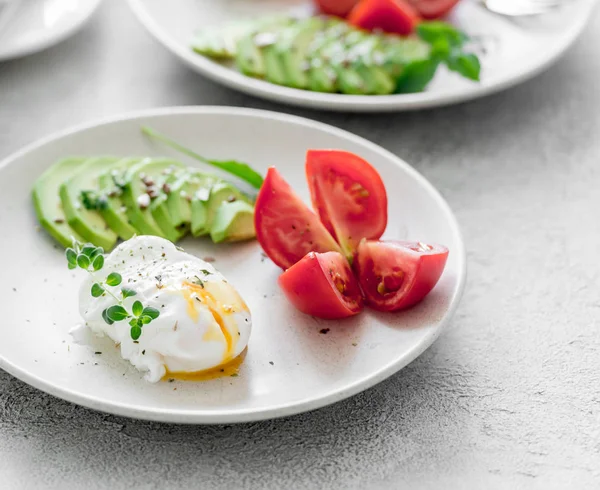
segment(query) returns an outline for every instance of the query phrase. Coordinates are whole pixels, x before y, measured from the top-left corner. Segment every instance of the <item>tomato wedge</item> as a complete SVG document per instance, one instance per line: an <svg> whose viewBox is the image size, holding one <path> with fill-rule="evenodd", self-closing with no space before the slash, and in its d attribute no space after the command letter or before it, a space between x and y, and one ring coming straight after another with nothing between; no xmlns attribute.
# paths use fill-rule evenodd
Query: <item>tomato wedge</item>
<svg viewBox="0 0 600 490"><path fill-rule="evenodd" d="M316 3L322 13L333 15L341 17L345 17L352 9L358 2L358 0L316 0Z"/></svg>
<svg viewBox="0 0 600 490"><path fill-rule="evenodd" d="M363 301L359 286L346 259L338 252L317 253L311 252L301 260L291 267L279 277L279 284L289 301L299 310L306 314L325 319L340 319L356 315L363 309Z"/></svg>
<svg viewBox="0 0 600 490"><path fill-rule="evenodd" d="M255 209L255 227L258 241L266 254L272 261L283 269L287 269L300 260L310 251L320 252L335 251L340 251L339 246L314 213L309 209L275 168L271 167L268 171L265 179L257 198Z"/></svg>
<svg viewBox="0 0 600 490"><path fill-rule="evenodd" d="M377 239L385 232L387 224L387 196L384 184L379 174L368 162L349 152L334 150L309 150L307 154L306 173L313 205L324 225L337 240L347 257L352 258L357 247L362 238Z"/></svg>
<svg viewBox="0 0 600 490"><path fill-rule="evenodd" d="M460 0L407 0L418 12L424 19L434 19L446 16L459 1Z"/></svg>
<svg viewBox="0 0 600 490"><path fill-rule="evenodd" d="M361 0L350 13L347 19L349 23L357 27L368 30L380 29L386 32L402 35L408 35L412 33L415 27L420 20L418 13L411 4L403 0Z"/></svg>
<svg viewBox="0 0 600 490"><path fill-rule="evenodd" d="M407 308L421 301L436 285L444 269L449 252L446 247L415 242L398 241L390 242L364 240L359 246L355 265L361 287L366 297L368 304L375 309L383 311L395 311Z"/></svg>

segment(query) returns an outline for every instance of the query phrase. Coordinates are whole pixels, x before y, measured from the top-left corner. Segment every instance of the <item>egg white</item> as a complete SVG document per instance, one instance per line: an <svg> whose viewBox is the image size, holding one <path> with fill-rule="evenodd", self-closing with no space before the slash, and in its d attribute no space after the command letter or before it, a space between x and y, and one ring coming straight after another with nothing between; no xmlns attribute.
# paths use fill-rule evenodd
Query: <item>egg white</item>
<svg viewBox="0 0 600 490"><path fill-rule="evenodd" d="M106 257L104 268L93 277L88 277L81 286L79 304L84 323L81 328L90 330L97 335L110 337L120 348L121 356L139 370L145 372L147 381L156 382L169 373L197 373L224 365L237 357L246 349L251 331L251 314L239 294L211 264L182 251L165 239L149 236L139 236L124 242ZM132 288L137 294L123 302L128 312L136 300L159 311L159 317L143 327L141 337L136 341L132 340L128 319L108 325L102 317L102 312L117 302L108 294L95 299L91 294L92 285L106 278L112 272L118 272L122 277L122 285L108 289L118 297L122 287ZM79 330L74 332L76 336L82 336Z"/></svg>

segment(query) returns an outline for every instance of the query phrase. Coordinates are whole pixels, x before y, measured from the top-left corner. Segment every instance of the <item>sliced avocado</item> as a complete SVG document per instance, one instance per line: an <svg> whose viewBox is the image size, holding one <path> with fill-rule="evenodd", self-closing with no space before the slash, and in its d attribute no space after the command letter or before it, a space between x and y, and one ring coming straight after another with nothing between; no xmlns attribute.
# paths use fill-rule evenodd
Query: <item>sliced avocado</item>
<svg viewBox="0 0 600 490"><path fill-rule="evenodd" d="M388 35L384 37L381 46L381 50L383 57L381 64L382 68L395 80L400 76L404 67L411 63L430 59L431 46L427 43L417 38L403 38L398 36Z"/></svg>
<svg viewBox="0 0 600 490"><path fill-rule="evenodd" d="M175 223L169 211L167 202L169 196L170 186L183 176L188 175L188 169L171 172L167 175L162 175L156 185L159 190L158 196L153 199L151 203L151 212L154 219L164 231L166 227L176 232L179 236L177 240L181 239L189 230L188 223Z"/></svg>
<svg viewBox="0 0 600 490"><path fill-rule="evenodd" d="M331 93L337 91L337 75L323 56L323 52L331 44L337 42L353 29L346 23L341 21L338 23L334 23L321 32L316 33L308 49L308 56L306 60L306 66L308 69L308 89L314 91Z"/></svg>
<svg viewBox="0 0 600 490"><path fill-rule="evenodd" d="M99 188L98 178L104 171L115 163L118 159L111 157L98 157L89 159L77 168L69 178L62 183L59 190L60 199L69 225L87 241L106 250L112 249L117 242L117 235L108 225L98 211L97 192ZM95 197L90 197L89 191L96 192Z"/></svg>
<svg viewBox="0 0 600 490"><path fill-rule="evenodd" d="M156 198L160 195L160 191L155 192L157 183L172 172L185 169L181 163L167 159L159 159L153 160L147 159L129 168L124 177L124 185L122 199L127 209L127 216L133 227L139 230L141 234L159 236L174 242L181 238L181 232L166 221L157 223L152 214L151 205L153 197Z"/></svg>
<svg viewBox="0 0 600 490"><path fill-rule="evenodd" d="M191 208L191 232L193 236L197 237L209 234L208 213L208 202L211 192L211 187L201 187L192 195Z"/></svg>
<svg viewBox="0 0 600 490"><path fill-rule="evenodd" d="M281 35L275 47L275 51L280 60L281 65L285 79L285 85L297 88L304 89L308 87L309 83L309 66L307 58L316 33L322 31L327 27L331 25L337 24L338 21L327 21L321 17L312 17L305 21L290 27Z"/></svg>
<svg viewBox="0 0 600 490"><path fill-rule="evenodd" d="M218 243L226 241L240 241L252 239L256 236L254 224L254 210L253 206L242 200L231 202L222 202L219 206L215 214L210 233L211 238L214 243Z"/></svg>
<svg viewBox="0 0 600 490"><path fill-rule="evenodd" d="M190 224L192 219L192 209L191 202L198 191L203 188L208 191L218 178L198 171L191 171L190 173L179 178L171 187L167 202L169 212L174 225L179 226L182 224Z"/></svg>
<svg viewBox="0 0 600 490"><path fill-rule="evenodd" d="M327 92L340 91L347 94L365 94L366 83L352 66L349 52L352 47L366 38L369 34L349 27L344 30L336 27L332 29L320 46L310 58L309 89Z"/></svg>
<svg viewBox="0 0 600 490"><path fill-rule="evenodd" d="M366 94L383 95L393 93L396 87L396 83L381 65L384 63L384 56L381 50L382 42L382 37L375 35L370 35L363 40L352 47L349 54L353 67L361 77L365 83Z"/></svg>
<svg viewBox="0 0 600 490"><path fill-rule="evenodd" d="M84 241L82 237L79 235L68 225L59 194L59 189L63 181L69 178L87 158L66 158L57 162L48 169L38 178L33 187L32 196L37 217L42 227L65 248L71 246L74 239L78 241Z"/></svg>
<svg viewBox="0 0 600 490"><path fill-rule="evenodd" d="M130 224L127 216L126 207L121 199L124 182L123 178L128 169L137 164L143 159L139 158L124 158L113 165L100 175L98 179L99 193L105 203L100 207L99 212L112 230L116 232L122 240L127 240L140 233L139 231Z"/></svg>
<svg viewBox="0 0 600 490"><path fill-rule="evenodd" d="M342 41L334 41L324 50L323 55L335 72L338 78L338 88L343 94L363 95L367 93L367 85L365 81L352 64L353 59L350 56L351 49L356 45L365 40L370 35L364 32L355 30L348 33Z"/></svg>
<svg viewBox="0 0 600 490"><path fill-rule="evenodd" d="M227 25L223 28L214 28L208 29L198 32L192 42L192 49L198 53L212 58L225 60L234 58L237 51L237 41L254 27L254 24L250 22L238 22Z"/></svg>
<svg viewBox="0 0 600 490"><path fill-rule="evenodd" d="M277 64L272 64L271 57L266 63L265 58L265 49L268 53L273 46L274 46L280 32L291 24L298 21L293 18L288 17L284 18L279 18L256 25L254 29L246 33L240 37L237 43L237 49L235 58L237 65L241 72L247 75L260 78L265 78L267 69L267 63L273 72L273 76L275 76Z"/></svg>
<svg viewBox="0 0 600 490"><path fill-rule="evenodd" d="M222 181L218 181L207 193L205 188L196 192L192 200L192 226L191 231L194 236L202 236L210 233L214 217L220 204L224 202L233 202L238 200L247 201L247 198L243 195L241 191L228 182Z"/></svg>

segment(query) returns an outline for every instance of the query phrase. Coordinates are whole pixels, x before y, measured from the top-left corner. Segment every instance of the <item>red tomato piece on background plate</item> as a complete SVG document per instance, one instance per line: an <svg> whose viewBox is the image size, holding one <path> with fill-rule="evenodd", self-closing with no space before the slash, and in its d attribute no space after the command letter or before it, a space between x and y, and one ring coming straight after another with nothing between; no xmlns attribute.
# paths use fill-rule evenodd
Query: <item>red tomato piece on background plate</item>
<svg viewBox="0 0 600 490"><path fill-rule="evenodd" d="M310 252L301 260L291 267L279 277L279 284L289 301L301 312L323 319L340 319L356 315L363 309L363 300L358 283L346 259L339 252L316 253Z"/></svg>
<svg viewBox="0 0 600 490"><path fill-rule="evenodd" d="M394 241L365 241L359 244L355 267L361 288L369 305L375 309L382 311L395 311L407 308L421 301L436 285L444 270L449 252L446 247L418 242Z"/></svg>
<svg viewBox="0 0 600 490"><path fill-rule="evenodd" d="M345 17L352 9L358 2L360 0L315 0L318 7L321 12L326 14L333 15L341 17Z"/></svg>
<svg viewBox="0 0 600 490"><path fill-rule="evenodd" d="M359 243L363 238L372 239L379 239L387 227L387 196L384 184L378 172L367 162L358 156L348 152L336 150L309 150L307 154L306 173L313 205L324 225L337 240L347 257L352 257Z"/></svg>
<svg viewBox="0 0 600 490"><path fill-rule="evenodd" d="M412 33L420 20L418 13L412 5L405 0L361 0L353 9L348 16L347 20L351 24L357 27L368 30L380 29L386 32L402 35L408 35Z"/></svg>
<svg viewBox="0 0 600 490"><path fill-rule="evenodd" d="M266 254L272 261L283 269L287 269L300 260L309 252L313 251L317 252L340 251L338 244L319 220L317 216L300 198L274 167L268 169L266 177L258 195L255 207L255 227L258 241Z"/></svg>
<svg viewBox="0 0 600 490"><path fill-rule="evenodd" d="M435 19L446 16L460 0L405 0L409 3L417 10L421 17L428 19Z"/></svg>

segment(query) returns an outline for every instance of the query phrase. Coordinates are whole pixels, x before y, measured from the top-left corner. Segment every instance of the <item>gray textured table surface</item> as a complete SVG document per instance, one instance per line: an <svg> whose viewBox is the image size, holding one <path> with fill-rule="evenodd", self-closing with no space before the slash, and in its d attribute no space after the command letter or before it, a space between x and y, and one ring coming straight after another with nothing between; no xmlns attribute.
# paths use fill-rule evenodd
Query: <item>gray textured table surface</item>
<svg viewBox="0 0 600 490"><path fill-rule="evenodd" d="M4 489L55 488L213 488L217 489L350 488L388 489L497 488L513 489L600 488L600 267L598 257L600 246L600 56L600 15L596 15L586 33L558 64L534 80L502 94L451 108L413 114L357 116L301 111L256 100L218 86L189 71L146 34L121 0L107 1L84 32L45 53L0 65L0 158L45 134L83 121L120 112L167 105L216 104L258 107L297 113L338 125L375 141L409 161L444 193L463 226L469 257L469 282L463 302L450 326L432 348L399 374L365 393L325 409L287 419L239 426L195 427L161 425L100 414L51 397L0 371L0 487Z"/></svg>

